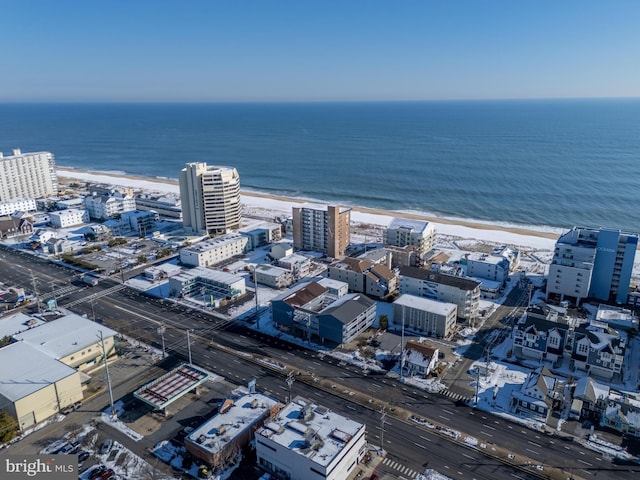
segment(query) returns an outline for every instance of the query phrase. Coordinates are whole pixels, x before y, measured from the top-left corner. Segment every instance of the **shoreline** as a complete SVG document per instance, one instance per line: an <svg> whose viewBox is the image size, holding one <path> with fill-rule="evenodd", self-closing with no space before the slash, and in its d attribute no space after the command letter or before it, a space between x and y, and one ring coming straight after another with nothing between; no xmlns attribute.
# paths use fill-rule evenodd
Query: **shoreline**
<svg viewBox="0 0 640 480"><path fill-rule="evenodd" d="M426 214L397 211L357 206L351 206L343 205L355 212L365 215L374 215L384 217L395 217L426 221L431 223L451 226L478 231L486 231L538 238L555 241L561 234L537 230L514 226L503 226L494 224L477 222L460 219L449 219ZM146 189L143 183L149 183L148 187L166 185L174 186L178 190L179 181L167 178L160 179L126 174L118 172L108 172L86 169L77 169L69 167L55 167L60 179L89 181L85 177L97 176L113 179L114 185L118 185L118 179L127 179L137 183L131 187ZM277 195L253 191L241 190L241 196L293 204L322 203L322 205L328 202L315 202L311 200ZM97 183L106 183L93 179Z"/></svg>

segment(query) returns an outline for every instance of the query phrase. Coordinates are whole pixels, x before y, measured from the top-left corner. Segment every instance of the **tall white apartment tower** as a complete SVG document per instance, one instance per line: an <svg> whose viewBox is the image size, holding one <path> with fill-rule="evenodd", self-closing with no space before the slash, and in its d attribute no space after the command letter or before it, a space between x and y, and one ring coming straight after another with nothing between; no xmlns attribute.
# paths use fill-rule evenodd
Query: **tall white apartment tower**
<svg viewBox="0 0 640 480"><path fill-rule="evenodd" d="M234 167L218 166L209 166L205 163L187 163L186 167L182 169L179 182L183 215L183 227L188 231L215 236L240 227L241 221L240 183L238 171Z"/></svg>
<svg viewBox="0 0 640 480"><path fill-rule="evenodd" d="M55 162L53 154L49 152L21 153L21 149L14 149L11 156L5 156L0 151L0 202L23 198L39 198L57 195L57 178L55 168Z"/></svg>

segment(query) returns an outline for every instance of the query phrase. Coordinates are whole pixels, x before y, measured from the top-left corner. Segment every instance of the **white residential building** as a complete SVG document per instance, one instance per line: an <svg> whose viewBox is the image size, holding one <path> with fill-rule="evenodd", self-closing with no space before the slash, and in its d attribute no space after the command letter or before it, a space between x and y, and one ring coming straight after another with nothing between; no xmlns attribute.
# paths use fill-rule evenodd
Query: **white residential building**
<svg viewBox="0 0 640 480"><path fill-rule="evenodd" d="M282 288L289 287L294 281L291 271L286 269L270 265L261 265L257 265L254 270L255 276L254 282L274 288Z"/></svg>
<svg viewBox="0 0 640 480"><path fill-rule="evenodd" d="M436 234L435 228L433 224L429 222L399 218L394 218L384 234L384 244L398 247L413 246L416 248L421 256L431 250L435 244Z"/></svg>
<svg viewBox="0 0 640 480"><path fill-rule="evenodd" d="M279 267L284 268L290 271L295 279L303 278L309 275L311 268L311 261L307 256L296 254L292 254L281 258L276 262Z"/></svg>
<svg viewBox="0 0 640 480"><path fill-rule="evenodd" d="M135 201L133 197L129 195L123 195L119 193L115 193L110 195L98 195L94 193L85 197L84 203L90 217L99 220L107 220L117 214L135 210Z"/></svg>
<svg viewBox="0 0 640 480"><path fill-rule="evenodd" d="M24 212L31 212L37 210L36 203L34 199L14 199L0 202L0 216L12 215L14 213L19 211Z"/></svg>
<svg viewBox="0 0 640 480"><path fill-rule="evenodd" d="M402 294L393 304L393 323L398 328L402 328L409 329L420 334L442 338L447 338L454 333L457 315L457 306L452 303L448 303L415 296L414 295Z"/></svg>
<svg viewBox="0 0 640 480"><path fill-rule="evenodd" d="M89 215L86 209L67 209L49 213L50 221L52 225L58 228L63 228L72 227L77 225L81 225L90 221Z"/></svg>
<svg viewBox="0 0 640 480"><path fill-rule="evenodd" d="M400 267L400 293L456 304L458 318L473 324L478 317L480 294L480 282L465 278L445 274L415 267Z"/></svg>
<svg viewBox="0 0 640 480"><path fill-rule="evenodd" d="M474 252L467 255L463 263L466 263L467 269L466 276L489 280L503 284L508 280L510 271L510 262L506 257L490 255L478 252Z"/></svg>
<svg viewBox="0 0 640 480"><path fill-rule="evenodd" d="M183 216L183 225L185 230L202 234L219 235L239 228L241 224L240 179L237 171L234 167L218 166L209 166L205 163L187 163L181 172L179 181Z"/></svg>
<svg viewBox="0 0 640 480"><path fill-rule="evenodd" d="M366 432L365 425L354 421L301 397L297 397L256 432L256 452L258 465L280 478L295 480L323 479L330 480L344 480L352 474L366 454Z"/></svg>
<svg viewBox="0 0 640 480"><path fill-rule="evenodd" d="M180 260L184 265L205 267L214 265L235 256L245 253L248 242L248 237L236 233L232 233L215 238L208 239L180 250Z"/></svg>
<svg viewBox="0 0 640 480"><path fill-rule="evenodd" d="M14 149L12 155L6 157L0 151L0 202L23 198L39 198L57 195L58 189L54 155L49 152L21 153L20 149Z"/></svg>

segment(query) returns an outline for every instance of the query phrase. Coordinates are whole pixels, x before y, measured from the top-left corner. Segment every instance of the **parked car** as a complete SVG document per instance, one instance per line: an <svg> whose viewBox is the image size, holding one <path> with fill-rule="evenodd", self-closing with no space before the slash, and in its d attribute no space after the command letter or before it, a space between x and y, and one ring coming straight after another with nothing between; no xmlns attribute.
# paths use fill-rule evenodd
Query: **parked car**
<svg viewBox="0 0 640 480"><path fill-rule="evenodd" d="M109 469L103 472L100 477L97 477L101 480L105 480L110 478L115 475L115 473L113 469L109 468Z"/></svg>
<svg viewBox="0 0 640 480"><path fill-rule="evenodd" d="M106 439L102 445L101 449L100 450L100 454L104 455L108 454L111 449L113 446L113 440L111 439Z"/></svg>
<svg viewBox="0 0 640 480"><path fill-rule="evenodd" d="M85 450L82 450L78 452L78 463L81 464L90 456L90 452Z"/></svg>
<svg viewBox="0 0 640 480"><path fill-rule="evenodd" d="M88 476L89 480L94 480L100 478L102 474L108 470L108 467L104 465L98 465L98 466L94 468Z"/></svg>

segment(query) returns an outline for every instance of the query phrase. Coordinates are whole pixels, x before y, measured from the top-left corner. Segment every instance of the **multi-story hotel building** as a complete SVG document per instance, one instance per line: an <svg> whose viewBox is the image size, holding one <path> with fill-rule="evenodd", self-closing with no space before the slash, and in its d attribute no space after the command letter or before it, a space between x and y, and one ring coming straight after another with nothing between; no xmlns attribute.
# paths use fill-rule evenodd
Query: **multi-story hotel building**
<svg viewBox="0 0 640 480"><path fill-rule="evenodd" d="M628 301L629 287L639 235L622 233L618 230L575 227L560 237L556 244L553 258L549 270L547 285L547 297L551 294L559 295L561 300L570 297L578 304L587 297L624 304Z"/></svg>
<svg viewBox="0 0 640 480"><path fill-rule="evenodd" d="M351 209L337 206L328 206L326 210L316 207L307 206L303 207L293 207L293 230L294 248L298 250L305 250L321 252L330 257L337 258L344 257L346 249L350 242L350 217Z"/></svg>
<svg viewBox="0 0 640 480"><path fill-rule="evenodd" d="M49 152L21 153L20 149L13 149L13 155L5 157L0 151L0 203L15 199L24 198L39 198L57 195L58 190L54 156Z"/></svg>
<svg viewBox="0 0 640 480"><path fill-rule="evenodd" d="M186 230L198 233L213 235L220 235L239 228L241 223L240 180L237 170L233 167L219 166L209 166L205 163L188 163L181 173L179 181L183 216L183 225Z"/></svg>

